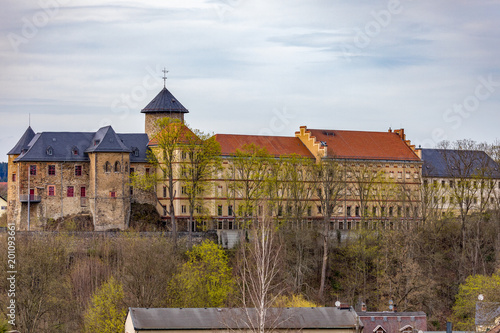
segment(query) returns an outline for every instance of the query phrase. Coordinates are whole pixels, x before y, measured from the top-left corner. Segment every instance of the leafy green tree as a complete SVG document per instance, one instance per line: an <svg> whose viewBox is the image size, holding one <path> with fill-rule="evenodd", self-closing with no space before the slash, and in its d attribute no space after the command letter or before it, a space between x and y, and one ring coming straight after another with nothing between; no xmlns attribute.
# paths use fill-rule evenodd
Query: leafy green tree
<svg viewBox="0 0 500 333"><path fill-rule="evenodd" d="M5 333L9 331L10 329L10 325L9 325L7 320L3 318L0 318L0 333Z"/></svg>
<svg viewBox="0 0 500 333"><path fill-rule="evenodd" d="M89 309L86 311L84 319L85 328L85 332L92 333L122 333L124 330L124 326L126 315L126 308L124 305L124 293L122 285L112 277L107 282L103 284L93 296L91 300Z"/></svg>
<svg viewBox="0 0 500 333"><path fill-rule="evenodd" d="M193 216L196 208L200 213L203 209L203 196L210 188L210 179L213 179L216 172L220 167L220 154L221 150L220 145L216 140L215 137L197 130L192 129L184 132L184 142L181 149L181 162L182 168L181 177L184 182L189 203L189 212L190 216L188 225L189 243L191 243L191 234L194 229Z"/></svg>
<svg viewBox="0 0 500 333"><path fill-rule="evenodd" d="M212 241L206 240L199 245L194 246L191 250L187 252L188 261L181 266L179 273L175 276L170 284L172 290L173 298L172 302L174 306L183 307L219 307L223 306L234 288L234 283L232 277L232 270L229 265L227 256L223 249Z"/></svg>
<svg viewBox="0 0 500 333"><path fill-rule="evenodd" d="M456 330L467 331L475 331L475 318L476 302L478 302L478 296L483 295L485 302L500 302L500 274L492 274L491 276L479 275L472 275L466 278L465 283L460 285L458 294L456 296L455 304L453 307L453 313L452 317ZM495 309L499 304L497 303Z"/></svg>

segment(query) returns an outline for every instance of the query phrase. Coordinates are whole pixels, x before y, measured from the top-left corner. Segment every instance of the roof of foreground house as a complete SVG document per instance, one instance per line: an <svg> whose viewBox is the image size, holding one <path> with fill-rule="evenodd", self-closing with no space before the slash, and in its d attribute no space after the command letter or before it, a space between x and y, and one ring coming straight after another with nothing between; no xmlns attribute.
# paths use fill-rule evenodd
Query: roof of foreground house
<svg viewBox="0 0 500 333"><path fill-rule="evenodd" d="M15 146L9 151L7 155L20 155L23 151L24 150L28 149L28 145L35 135L35 133L30 126L29 126Z"/></svg>
<svg viewBox="0 0 500 333"><path fill-rule="evenodd" d="M426 314L423 312L357 312L358 315L363 323L365 333L374 333L380 325L387 333L400 333L405 328L411 326L414 332L427 329L427 323Z"/></svg>
<svg viewBox="0 0 500 333"><path fill-rule="evenodd" d="M235 155L237 150L242 150L245 145L252 144L266 149L269 154L276 157L283 156L297 155L301 157L312 158L314 157L304 144L300 140L299 138L294 137L272 136L248 135L224 134L216 134L216 139L219 143L221 147L221 155L226 156Z"/></svg>
<svg viewBox="0 0 500 333"><path fill-rule="evenodd" d="M189 329L193 330L234 329L246 329L248 320L246 320L245 309L239 308L129 308L129 315L136 330L180 330ZM352 310L341 310L337 308L325 307L315 308L274 308L268 309L268 315L269 321L267 327L276 327L282 329L302 329L353 328L358 326L357 314ZM255 309L247 309L251 318L255 318Z"/></svg>
<svg viewBox="0 0 500 333"><path fill-rule="evenodd" d="M472 150L433 149L421 149L423 163L424 161L422 172L424 177L441 177L445 178L452 177L462 178L467 177L472 177L476 175L483 175L494 178L500 178L500 172L499 165L488 155L484 151Z"/></svg>
<svg viewBox="0 0 500 333"><path fill-rule="evenodd" d="M306 129L306 133L310 133L311 137L315 137L316 142L322 142L327 148L327 157L333 158L350 159L387 160L396 161L400 160L409 161L421 161L415 153L397 133L391 131L387 132L356 131L342 130L318 129Z"/></svg>

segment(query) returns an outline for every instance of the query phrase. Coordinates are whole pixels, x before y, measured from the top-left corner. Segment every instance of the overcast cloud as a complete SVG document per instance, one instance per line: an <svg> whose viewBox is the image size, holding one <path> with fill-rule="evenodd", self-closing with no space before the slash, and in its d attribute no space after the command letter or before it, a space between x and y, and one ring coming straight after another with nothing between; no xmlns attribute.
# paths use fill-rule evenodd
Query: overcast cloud
<svg viewBox="0 0 500 333"><path fill-rule="evenodd" d="M385 131L389 128L404 127L408 138L415 144L430 147L443 139L454 140L467 138L491 143L500 137L500 35L500 0L456 1L416 0L355 1L349 0L193 0L142 1L52 0L28 1L7 0L3 2L0 17L0 161L6 161L6 154L16 143L28 125L28 113L34 131L96 131L99 127L111 124L117 132L144 132L144 118L140 111L162 88L161 71L165 65L168 71L167 87L190 112L186 117L187 123L206 132L225 133L291 135L302 125L314 128Z"/></svg>

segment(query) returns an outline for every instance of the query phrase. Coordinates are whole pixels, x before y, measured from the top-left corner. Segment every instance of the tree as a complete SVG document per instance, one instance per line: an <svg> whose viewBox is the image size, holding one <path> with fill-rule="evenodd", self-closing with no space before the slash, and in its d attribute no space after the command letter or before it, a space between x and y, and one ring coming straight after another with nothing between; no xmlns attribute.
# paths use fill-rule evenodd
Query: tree
<svg viewBox="0 0 500 333"><path fill-rule="evenodd" d="M173 279L169 286L172 290L173 298L172 302L175 306L182 307L219 307L224 306L228 298L233 291L234 285L232 278L232 271L228 263L228 259L223 249L212 241L206 240L199 245L194 246L191 250L187 252L188 261L181 266L178 273Z"/></svg>
<svg viewBox="0 0 500 333"><path fill-rule="evenodd" d="M263 199L266 188L266 180L268 175L269 165L271 157L267 150L252 143L243 146L241 150L236 150L236 154L233 160L232 167L229 168L227 180L228 196L228 200L240 199L241 203L238 208L234 207L233 211L245 220L247 220L254 215L254 210L258 202Z"/></svg>
<svg viewBox="0 0 500 333"><path fill-rule="evenodd" d="M106 283L105 282L94 295L91 300L89 309L86 311L84 319L85 327L85 332L92 333L122 333L124 329L124 325L126 316L126 308L124 305L124 294L122 285L112 277Z"/></svg>
<svg viewBox="0 0 500 333"><path fill-rule="evenodd" d="M288 307L319 307L316 304L304 298L305 297L301 294L293 294L289 296L286 296L283 295L277 298L275 305L275 307L283 307L281 308Z"/></svg>
<svg viewBox="0 0 500 333"><path fill-rule="evenodd" d="M322 235L323 251L320 284L318 292L318 297L320 300L324 300L324 294L328 261L329 232L330 220L335 211L336 208L340 201L343 192L345 188L342 166L337 161L332 159L333 160L320 160L316 167L315 175L318 177L315 180L318 198L320 203L321 213L323 217Z"/></svg>
<svg viewBox="0 0 500 333"><path fill-rule="evenodd" d="M220 146L214 137L197 130L185 131L184 142L181 149L182 153L182 177L189 203L189 212L190 216L188 225L189 241L191 245L191 234L195 227L193 221L193 217L195 209L199 210L203 210L203 195L210 187L209 181L220 167Z"/></svg>
<svg viewBox="0 0 500 333"><path fill-rule="evenodd" d="M278 298L282 293L282 283L278 279L281 268L282 252L282 243L276 232L276 226L273 222L273 219L265 216L262 220L253 224L249 230L249 242L241 244L238 262L242 312L243 325L253 332L263 333L267 330L272 330L276 328L278 324L279 313L269 311L273 306Z"/></svg>
<svg viewBox="0 0 500 333"><path fill-rule="evenodd" d="M465 283L460 285L453 309L453 317L456 330L467 331L474 331L475 327L474 323L476 307L476 303L480 294L484 296L484 301L489 303L496 302L495 309L500 306L500 279L500 274L494 274L490 276L480 275L472 275L466 278Z"/></svg>

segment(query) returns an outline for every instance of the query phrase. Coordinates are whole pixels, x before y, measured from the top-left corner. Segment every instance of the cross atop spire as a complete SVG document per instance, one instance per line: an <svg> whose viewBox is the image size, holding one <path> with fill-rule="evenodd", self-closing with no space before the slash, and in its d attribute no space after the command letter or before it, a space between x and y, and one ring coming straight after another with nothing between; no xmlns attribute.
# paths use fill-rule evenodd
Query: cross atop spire
<svg viewBox="0 0 500 333"><path fill-rule="evenodd" d="M167 78L166 74L170 71L167 71L165 67L164 68L162 71L164 74L162 78L163 78L164 82L164 88L166 88L166 82Z"/></svg>

